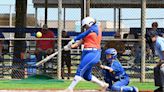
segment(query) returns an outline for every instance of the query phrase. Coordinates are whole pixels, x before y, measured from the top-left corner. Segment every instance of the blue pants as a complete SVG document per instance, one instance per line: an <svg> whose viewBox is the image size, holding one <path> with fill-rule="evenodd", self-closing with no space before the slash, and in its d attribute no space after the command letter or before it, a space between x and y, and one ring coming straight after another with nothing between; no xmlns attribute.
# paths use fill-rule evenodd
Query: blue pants
<svg viewBox="0 0 164 92"><path fill-rule="evenodd" d="M128 86L127 86L129 83L129 77L124 78L126 79L120 79L120 80L115 82L114 84L110 86L111 88L110 89L115 92L131 92L135 92L135 91L134 87ZM110 84L110 83L109 82L109 84ZM123 91L121 91L121 90L122 90Z"/></svg>
<svg viewBox="0 0 164 92"><path fill-rule="evenodd" d="M133 90L133 88L126 85L130 84L129 83L129 77L124 78L126 79L122 79L114 83L111 88L113 91L121 91L121 86L122 88L123 91L121 92L132 92Z"/></svg>
<svg viewBox="0 0 164 92"><path fill-rule="evenodd" d="M92 74L92 67L100 61L101 51L99 50L83 50L80 64L77 70L76 75L83 77L84 79L90 81L92 76L91 72Z"/></svg>
<svg viewBox="0 0 164 92"><path fill-rule="evenodd" d="M134 87L128 86L127 85L129 84L129 80L130 80L129 76L126 76L126 75L120 79L117 79L112 76L113 74L112 75L109 71L105 70L103 71L104 77L105 82L109 84L109 85L108 89L112 91L113 92L113 91L116 92L121 92L119 91L126 92L135 92L135 91Z"/></svg>

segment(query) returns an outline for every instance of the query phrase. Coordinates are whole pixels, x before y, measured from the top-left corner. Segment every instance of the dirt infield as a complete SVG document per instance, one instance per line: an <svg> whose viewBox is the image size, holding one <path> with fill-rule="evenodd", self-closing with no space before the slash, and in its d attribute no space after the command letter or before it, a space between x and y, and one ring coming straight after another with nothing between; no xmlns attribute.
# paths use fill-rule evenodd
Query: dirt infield
<svg viewBox="0 0 164 92"><path fill-rule="evenodd" d="M0 90L0 92L64 92L64 90ZM99 92L101 91L95 90L76 90L73 92ZM138 91L141 92L154 92L152 91Z"/></svg>

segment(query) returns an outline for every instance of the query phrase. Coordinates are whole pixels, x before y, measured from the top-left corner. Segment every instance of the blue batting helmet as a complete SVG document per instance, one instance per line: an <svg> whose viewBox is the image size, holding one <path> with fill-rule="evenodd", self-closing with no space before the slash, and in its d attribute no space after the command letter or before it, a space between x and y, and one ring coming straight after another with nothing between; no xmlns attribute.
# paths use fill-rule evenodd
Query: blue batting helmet
<svg viewBox="0 0 164 92"><path fill-rule="evenodd" d="M106 50L105 53L107 56L108 54L112 55L112 59L113 59L117 58L117 53L116 49L112 48L110 48Z"/></svg>

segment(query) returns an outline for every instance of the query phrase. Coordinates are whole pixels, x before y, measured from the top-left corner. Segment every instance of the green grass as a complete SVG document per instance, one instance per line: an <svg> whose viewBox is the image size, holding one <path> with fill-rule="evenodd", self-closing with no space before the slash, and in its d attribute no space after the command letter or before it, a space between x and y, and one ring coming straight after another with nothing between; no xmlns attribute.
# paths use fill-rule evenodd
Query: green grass
<svg viewBox="0 0 164 92"><path fill-rule="evenodd" d="M64 89L68 87L71 82L72 81L54 81L38 80L40 81L36 80L36 81L34 80L30 82L21 82L20 80L14 81L16 80L12 81L14 80L1 80L0 83L0 89ZM132 82L128 85L131 86L135 86L139 88L141 90L154 90L155 88L154 83L152 82L141 83L139 82ZM98 89L101 88L97 85L93 83L85 81L81 81L76 87L75 89Z"/></svg>
<svg viewBox="0 0 164 92"><path fill-rule="evenodd" d="M135 86L139 88L139 90L153 90L157 88L154 86L154 82L148 82L142 83L133 81L133 82L130 83L129 86Z"/></svg>
<svg viewBox="0 0 164 92"><path fill-rule="evenodd" d="M57 82L54 81L53 83L53 81L49 82L45 83L47 82L42 82L44 81L46 80L40 81L40 83L37 81L25 82L27 83L23 82L19 82L19 79L18 82L14 81L6 80L5 82L4 80L2 81L1 79L0 84L0 89L64 89L68 87L71 82L72 81ZM76 89L98 89L99 87L95 84L89 82L83 81L79 83L76 87Z"/></svg>

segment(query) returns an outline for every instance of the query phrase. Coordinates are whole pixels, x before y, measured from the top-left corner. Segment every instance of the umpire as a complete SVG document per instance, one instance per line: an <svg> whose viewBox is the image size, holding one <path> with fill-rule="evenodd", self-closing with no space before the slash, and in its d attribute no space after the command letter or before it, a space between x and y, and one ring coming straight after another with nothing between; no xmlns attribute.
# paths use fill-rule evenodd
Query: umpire
<svg viewBox="0 0 164 92"><path fill-rule="evenodd" d="M154 59L155 53L155 49L153 44L150 38L150 35L152 31L156 33L157 35L162 37L163 35L161 31L161 30L158 29L158 23L157 22L153 22L152 24L152 28L150 30L146 31L146 36L145 34L146 38L146 43L148 44L146 44L148 47L149 48L152 50L153 57Z"/></svg>
<svg viewBox="0 0 164 92"><path fill-rule="evenodd" d="M159 88L158 88L153 92L164 92L164 38L157 35L155 31L152 31L150 34L150 40L151 38L153 45L154 43L155 50L160 59L160 60L154 68L154 74L155 86L159 86Z"/></svg>

